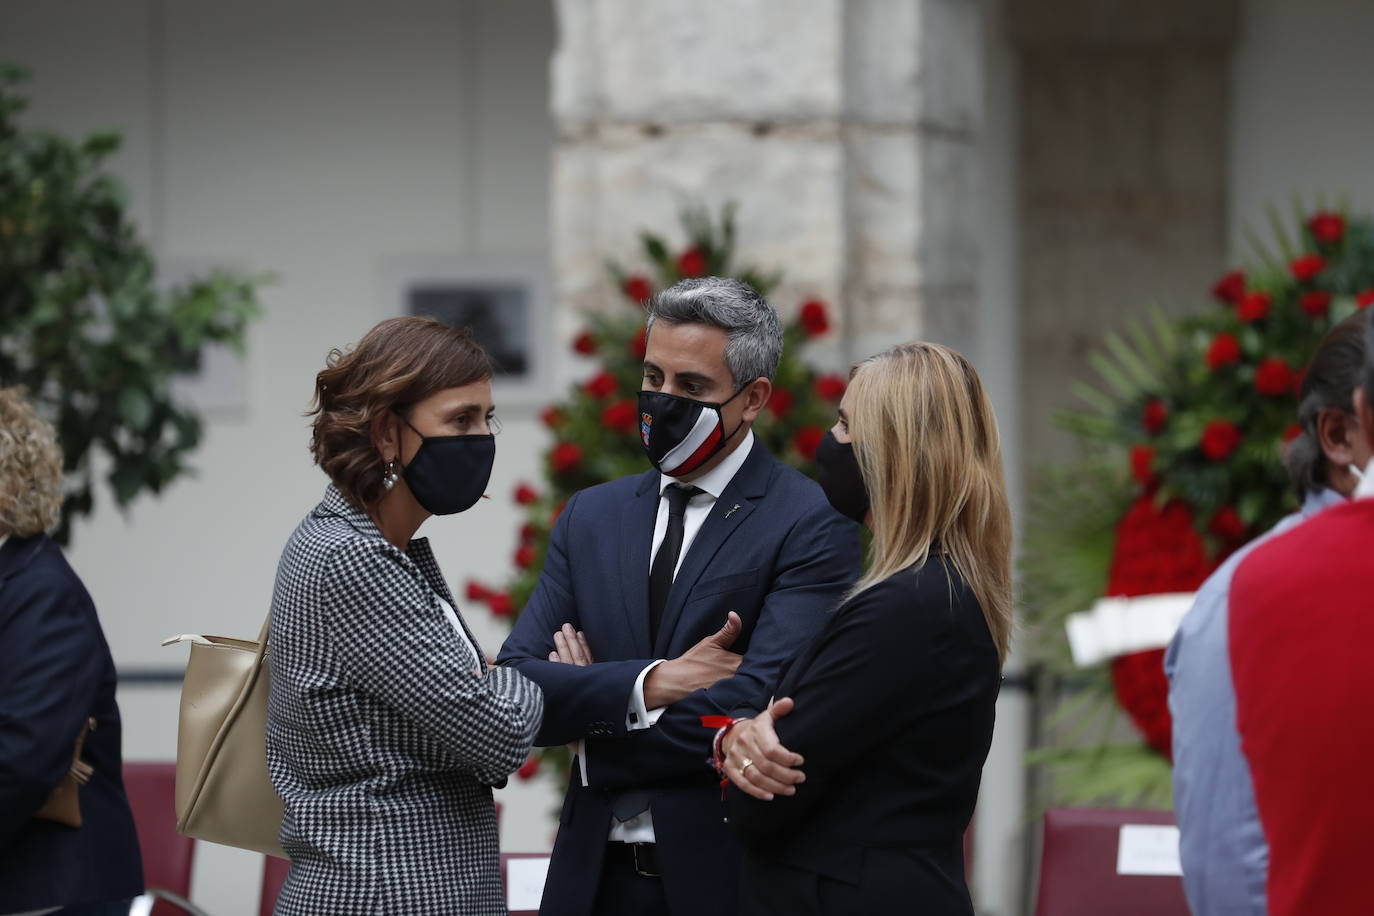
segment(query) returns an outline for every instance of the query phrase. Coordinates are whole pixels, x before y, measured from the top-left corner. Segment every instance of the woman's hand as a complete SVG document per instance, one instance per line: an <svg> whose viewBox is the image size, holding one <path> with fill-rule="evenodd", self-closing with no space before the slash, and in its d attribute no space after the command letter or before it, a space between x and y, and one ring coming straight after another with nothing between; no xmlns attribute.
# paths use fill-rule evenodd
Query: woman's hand
<svg viewBox="0 0 1374 916"><path fill-rule="evenodd" d="M548 661L583 666L588 666L595 663L584 632L575 630L570 623L565 623L554 635L555 650L549 653Z"/></svg>
<svg viewBox="0 0 1374 916"><path fill-rule="evenodd" d="M767 709L751 719L739 723L727 732L722 743L725 774L739 790L755 798L768 801L778 794L795 795L797 785L805 781L805 775L800 768L804 758L782 746L776 734L774 722L792 711L795 703L790 697L771 702Z"/></svg>

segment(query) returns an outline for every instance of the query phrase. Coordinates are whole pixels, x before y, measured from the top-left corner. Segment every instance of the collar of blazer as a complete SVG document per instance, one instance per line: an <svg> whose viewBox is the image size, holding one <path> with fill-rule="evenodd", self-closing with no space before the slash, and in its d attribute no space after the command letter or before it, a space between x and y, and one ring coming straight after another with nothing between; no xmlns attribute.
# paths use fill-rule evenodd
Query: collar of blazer
<svg viewBox="0 0 1374 916"><path fill-rule="evenodd" d="M14 535L9 535L0 546L0 582L26 569L37 554L50 540L45 534L27 538L20 538Z"/></svg>
<svg viewBox="0 0 1374 916"><path fill-rule="evenodd" d="M360 533L372 537L385 539L382 533L368 513L356 507L331 483L327 487L323 497L313 513L316 518L340 517Z"/></svg>

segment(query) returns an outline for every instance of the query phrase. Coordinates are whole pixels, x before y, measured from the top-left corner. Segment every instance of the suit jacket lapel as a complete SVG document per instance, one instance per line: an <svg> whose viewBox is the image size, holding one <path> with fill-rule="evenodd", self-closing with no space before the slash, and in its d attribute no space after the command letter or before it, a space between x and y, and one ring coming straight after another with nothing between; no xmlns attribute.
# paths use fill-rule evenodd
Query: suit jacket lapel
<svg viewBox="0 0 1374 916"><path fill-rule="evenodd" d="M627 539L626 549L621 552L621 581L622 605L635 656L646 657L651 653L649 634L649 572L652 541L660 497L658 487L659 475L656 470L643 475L634 497L624 508L620 520L620 530Z"/></svg>
<svg viewBox="0 0 1374 916"><path fill-rule="evenodd" d="M655 657L665 657L684 606L690 593L713 558L735 530L757 507L756 500L764 495L773 470L773 457L757 438L750 455L720 496L693 541L680 566L669 594L654 651Z"/></svg>

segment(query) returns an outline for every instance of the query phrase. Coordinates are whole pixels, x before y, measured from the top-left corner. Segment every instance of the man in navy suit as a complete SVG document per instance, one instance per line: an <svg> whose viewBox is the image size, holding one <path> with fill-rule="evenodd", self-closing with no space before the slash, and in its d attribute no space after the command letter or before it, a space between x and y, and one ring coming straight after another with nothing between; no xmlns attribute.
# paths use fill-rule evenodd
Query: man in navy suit
<svg viewBox="0 0 1374 916"><path fill-rule="evenodd" d="M653 470L583 490L570 499L553 533L542 577L498 658L541 684L547 701L539 745L576 744L577 752L540 910L545 916L734 913L740 850L723 816L719 783L708 762L715 730L712 719L768 697L783 663L802 649L859 574L858 527L833 511L818 485L772 457L750 429L769 399L782 348L781 325L772 307L745 283L720 277L685 280L655 297L649 309L639 432Z"/></svg>

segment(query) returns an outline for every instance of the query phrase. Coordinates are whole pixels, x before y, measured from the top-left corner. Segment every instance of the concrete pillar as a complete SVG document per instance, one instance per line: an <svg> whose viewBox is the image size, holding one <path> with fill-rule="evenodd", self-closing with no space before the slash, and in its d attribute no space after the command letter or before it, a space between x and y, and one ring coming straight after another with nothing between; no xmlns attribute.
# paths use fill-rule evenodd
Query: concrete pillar
<svg viewBox="0 0 1374 916"><path fill-rule="evenodd" d="M1008 21L1019 56L1020 87L1024 393L1027 454L1040 461L1071 456L1071 441L1049 423L1053 409L1074 403L1068 387L1072 379L1092 377L1086 359L1108 329L1117 328L1154 302L1173 310L1197 309L1224 263L1226 248L1226 177L1229 94L1229 55L1237 30L1238 0L1038 0L1007 4Z"/></svg>
<svg viewBox="0 0 1374 916"><path fill-rule="evenodd" d="M753 0L704 4L680 0L555 0L561 38L553 62L553 111L559 132L553 167L554 286L560 333L569 331L581 310L617 303L602 266L607 254L632 256L639 228L671 229L683 201L739 202L741 248L752 262L787 273L775 300L784 309L814 294L836 305L841 333L827 358L838 364L903 339L925 336L970 348L975 327L974 148L981 98L978 10L975 0Z"/></svg>

